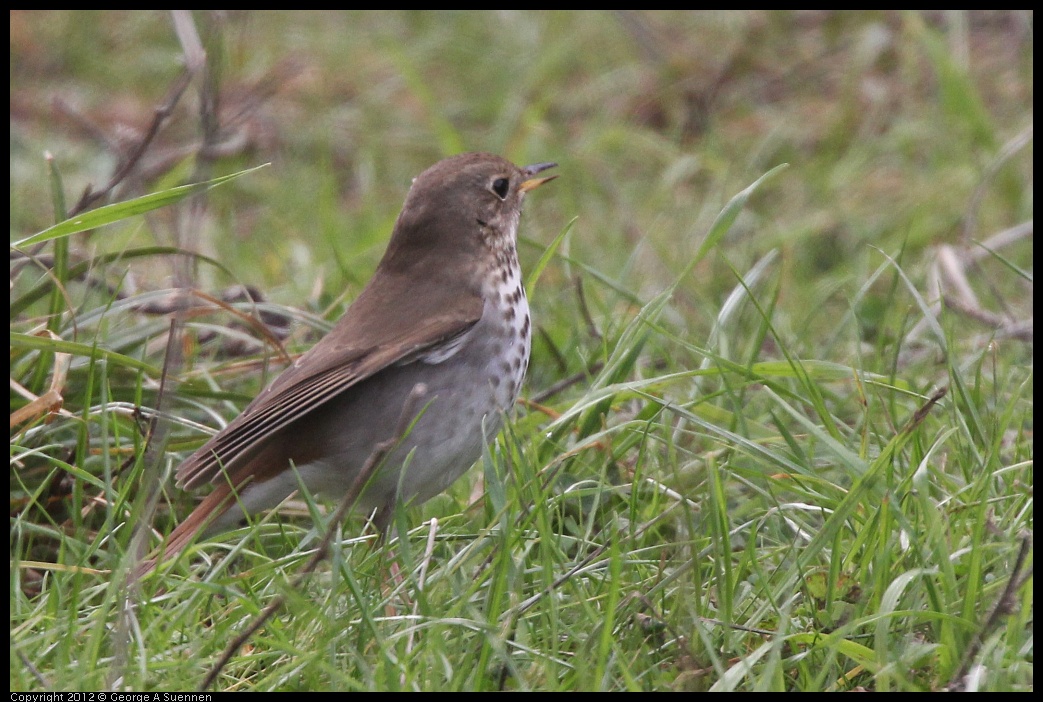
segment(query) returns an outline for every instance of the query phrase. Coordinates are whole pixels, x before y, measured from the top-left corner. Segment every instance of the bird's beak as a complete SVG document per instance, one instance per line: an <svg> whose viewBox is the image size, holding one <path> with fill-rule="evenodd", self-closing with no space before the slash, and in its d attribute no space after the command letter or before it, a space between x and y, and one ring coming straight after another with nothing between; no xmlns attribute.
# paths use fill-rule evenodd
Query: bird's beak
<svg viewBox="0 0 1043 702"><path fill-rule="evenodd" d="M533 176L543 171L557 166L557 164L552 162L546 162L527 166L521 169L522 173L528 178L520 184L520 191L523 193L530 191L551 180L555 179L558 175L540 178L534 178Z"/></svg>

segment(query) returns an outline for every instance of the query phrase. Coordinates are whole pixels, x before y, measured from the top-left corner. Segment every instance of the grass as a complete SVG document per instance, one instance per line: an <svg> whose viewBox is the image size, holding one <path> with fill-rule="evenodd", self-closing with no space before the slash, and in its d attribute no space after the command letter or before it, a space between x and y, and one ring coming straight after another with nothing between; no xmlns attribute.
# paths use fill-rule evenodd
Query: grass
<svg viewBox="0 0 1043 702"><path fill-rule="evenodd" d="M75 217L95 219L24 242L67 218L88 183L100 190L147 131L155 107L168 102L186 54L167 13L16 12L11 14L11 380L11 583L11 690L196 690L232 641L278 596L287 601L219 670L212 690L1032 690L1032 14L998 13L205 13L192 16L210 64L210 87L196 74L130 175ZM280 347L297 353L326 331L371 276L413 174L458 150L493 150L521 163L557 160L561 177L529 198L519 246L537 329L523 404L482 461L444 495L396 514L399 538L382 545L307 496L243 529L200 544L135 587L127 580L138 553L157 544L193 501L171 487L177 462L241 409L282 366ZM338 531L331 558L302 578L306 563L327 530ZM216 95L220 134L206 129L200 97ZM198 196L175 187L233 176ZM193 309L177 312L177 288L197 290Z"/></svg>

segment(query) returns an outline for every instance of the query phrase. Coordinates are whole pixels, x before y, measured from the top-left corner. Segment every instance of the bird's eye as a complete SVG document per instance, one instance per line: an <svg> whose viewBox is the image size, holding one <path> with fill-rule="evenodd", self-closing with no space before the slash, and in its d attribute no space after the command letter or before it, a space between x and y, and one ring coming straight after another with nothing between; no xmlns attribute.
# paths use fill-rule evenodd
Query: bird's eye
<svg viewBox="0 0 1043 702"><path fill-rule="evenodd" d="M497 178L492 184L492 190L501 200L506 199L509 188L509 180L506 178Z"/></svg>

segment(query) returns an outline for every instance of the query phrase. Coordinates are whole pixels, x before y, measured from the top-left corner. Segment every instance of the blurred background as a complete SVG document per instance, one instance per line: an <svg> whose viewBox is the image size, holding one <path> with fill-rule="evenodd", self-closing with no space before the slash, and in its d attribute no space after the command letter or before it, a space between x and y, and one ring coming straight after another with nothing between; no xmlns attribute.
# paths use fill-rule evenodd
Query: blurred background
<svg viewBox="0 0 1043 702"><path fill-rule="evenodd" d="M180 204L12 252L12 563L12 689L91 688L184 686L298 570L308 539L274 519L258 555L250 544L228 571L207 571L201 554L182 562L200 576L176 582L163 606L140 610L149 645L127 645L112 624L130 537L146 486L171 484L160 475L253 397L282 345L298 353L330 326L372 275L413 177L443 156L489 150L522 165L555 160L559 178L528 197L518 247L531 290L535 342L524 399L490 462L421 509L461 538L438 541L436 589L421 599L431 630L415 653L409 616L359 628L339 623L385 607L337 579L294 602L294 628L257 640L236 667L247 689L346 687L576 689L1032 689L1031 533L1032 529L1033 13L1024 11L848 12L309 12L11 11L10 16L10 237L21 241L73 213L262 166ZM169 446L144 458L148 422L164 368L181 383L166 401L173 427ZM166 345L176 288L197 290L183 345ZM191 499L171 489L159 509L152 545ZM492 525L508 534L502 562L480 551ZM354 570L373 577L381 550L349 554ZM496 465L512 479L482 492ZM768 173L738 209L728 203ZM212 581L239 595L215 598Z"/></svg>
<svg viewBox="0 0 1043 702"><path fill-rule="evenodd" d="M215 12L196 16L213 62L218 96L214 175L264 163L272 165L215 191L194 231L174 234L152 226L97 232L73 243L74 250L94 254L150 239L188 237L182 244L224 262L233 277L202 265L197 284L207 290L244 282L285 304L320 309L344 293L349 301L370 276L412 177L439 158L466 150L493 151L520 163L557 160L561 178L527 205L521 252L528 269L569 222L576 221L537 290L535 305L546 348L536 356L537 374L548 351L573 370L587 330L574 280L582 278L588 311L609 328L635 304L663 289L684 267L727 200L779 163L790 167L757 191L724 243L680 287L676 310L688 331L704 337L723 294L736 283L724 261L741 272L775 248L782 323L795 341L830 333L855 302L863 336L875 336L882 316L873 290L858 292L887 255L926 266L938 244L968 244L1032 218L1033 49L1031 12L951 12L926 13L836 12L569 12L405 13ZM11 238L39 231L55 221L43 151L53 154L71 204L89 184L99 190L148 128L186 62L169 13L159 12L12 12L11 17ZM188 87L134 173L112 194L120 200L185 180L201 141L200 88ZM1012 288L982 306L1010 305L1022 317L1030 294ZM145 288L170 285L159 267L130 280ZM1030 268L1031 238L1003 254Z"/></svg>

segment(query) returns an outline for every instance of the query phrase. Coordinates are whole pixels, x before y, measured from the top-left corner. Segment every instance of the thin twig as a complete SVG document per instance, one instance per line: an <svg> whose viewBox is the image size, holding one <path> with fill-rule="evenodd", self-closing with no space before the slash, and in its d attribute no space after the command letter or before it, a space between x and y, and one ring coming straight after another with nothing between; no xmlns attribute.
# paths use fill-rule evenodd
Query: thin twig
<svg viewBox="0 0 1043 702"><path fill-rule="evenodd" d="M88 184L78 202L66 213L66 217L70 218L92 207L124 181L139 163L188 86L194 74L191 70L185 69L172 85L161 105L154 110L153 119L144 135L131 149L126 158L120 158L118 167L104 187L96 191ZM29 261L28 260L14 264L11 270L10 276L13 280ZM28 253L36 256L49 243L45 241L37 243Z"/></svg>
<svg viewBox="0 0 1043 702"><path fill-rule="evenodd" d="M555 383L542 391L531 397L530 400L535 403L541 403L553 396L601 371L604 366L604 362L599 360L590 365L587 369L582 372L573 375Z"/></svg>
<svg viewBox="0 0 1043 702"><path fill-rule="evenodd" d="M185 68L168 91L164 101L154 111L152 120L147 130L139 142L134 146L105 186L96 192L88 186L78 202L68 213L69 218L90 208L116 188L136 167L159 132L163 124L173 111L195 73L191 68Z"/></svg>
<svg viewBox="0 0 1043 702"><path fill-rule="evenodd" d="M287 314L257 307L258 303L268 302L263 293L254 286L244 285L234 285L212 294L197 290L175 290L160 299L134 303L132 295L145 296L149 291L130 293L94 274L89 266L77 261L70 279L81 281L89 288L100 291L111 300L131 302L128 309L146 315L164 316L179 312L194 316L204 312L208 314L212 311L207 305L189 306L189 301L184 299L186 295L198 298L224 310L241 320L246 327L252 328L275 348L285 361L292 360L281 341L289 336L291 323ZM44 274L54 279L56 285L62 285L55 278L52 270L54 259L51 255L32 256L25 252L13 250L10 257L13 262L25 258L35 263ZM253 315L240 311L231 305L243 301L252 303ZM167 253L174 255L194 255L192 251L171 247ZM73 337L77 335L76 318L72 317ZM75 307L65 292L69 308ZM225 350L232 355L243 355L233 351Z"/></svg>
<svg viewBox="0 0 1043 702"><path fill-rule="evenodd" d="M171 317L167 344L155 407L156 411L149 417L145 437L145 445L142 453L146 456L146 471L141 484L146 487L151 485L154 489L148 495L142 518L131 541L131 551L138 560L142 559L147 549L147 534L151 520L151 514L158 502L160 481L159 476L167 436L169 432L167 423L159 423L169 396L175 392L170 386L174 384L173 380L182 364L182 350L180 326L177 317Z"/></svg>
<svg viewBox="0 0 1043 702"><path fill-rule="evenodd" d="M119 608L113 640L114 655L108 682L109 689L118 689L117 681L124 679L130 656L129 650L132 632L136 627L132 620L136 613L136 608L130 599L139 593L139 564L144 560L152 519L158 505L161 492L161 474L170 432L169 423L157 421L165 403L170 403L169 396L176 393L176 376L182 365L183 355L181 325L176 315L171 317L166 350L156 403L157 414L150 419L142 454L145 467L139 485L145 496L133 531L128 549L132 560L124 560L121 564L118 577L124 578L125 587L120 589L118 602ZM135 567L125 568L128 563L134 563Z"/></svg>
<svg viewBox="0 0 1043 702"><path fill-rule="evenodd" d="M162 491L162 469L171 428L168 423L159 421L158 412L149 421L144 452L145 468L139 485L145 493L138 522L131 537L130 552L136 566L126 572L126 587L120 593L120 607L116 625L114 663L110 674L109 687L116 690L118 680L123 680L129 659L129 646L136 610L130 598L137 595L150 529ZM139 145L102 191L91 199L86 192L80 204L85 208L108 193L134 169L196 73L198 66L193 57L186 53L186 68L168 91L168 99L156 111L149 131ZM181 303L171 316L156 408L160 413L176 392L178 376L183 365L184 349L182 342L185 319L184 309L188 306ZM174 279L181 301L188 300L184 291L193 287L179 272L184 266L178 264L186 257L180 256L173 259ZM195 196L188 205L203 201L202 196Z"/></svg>
<svg viewBox="0 0 1043 702"><path fill-rule="evenodd" d="M911 434L914 429L919 426L926 417L937 402L944 398L948 391L948 386L942 386L929 396L927 402L918 409L907 423L901 431L905 434Z"/></svg>
<svg viewBox="0 0 1043 702"><path fill-rule="evenodd" d="M1010 338L1025 342L1032 343L1034 339L1033 326L1033 320L1029 319L1024 321L1013 323L997 330L991 336L994 338Z"/></svg>
<svg viewBox="0 0 1043 702"><path fill-rule="evenodd" d="M1009 326L1014 322L1006 318L974 305L968 303L963 297L944 294L942 299L946 307L984 325L999 330Z"/></svg>
<svg viewBox="0 0 1043 702"><path fill-rule="evenodd" d="M588 329L588 333L591 337L600 342L604 338L593 319L586 301L582 276L575 276L574 282L580 310Z"/></svg>
<svg viewBox="0 0 1043 702"><path fill-rule="evenodd" d="M22 423L36 418L45 413L51 415L46 421L50 422L54 415L61 412L64 401L63 393L65 386L68 372L72 359L71 354L60 352L54 352L53 369L49 389L42 395L37 397L11 379L12 388L16 387L23 392L31 402L10 414L10 425L12 429ZM36 335L41 336L47 336L54 341L61 341L60 337L46 329Z"/></svg>
<svg viewBox="0 0 1043 702"><path fill-rule="evenodd" d="M49 680L40 672L23 651L18 650L18 656L21 661L41 686L47 690L52 690L53 687Z"/></svg>
<svg viewBox="0 0 1043 702"><path fill-rule="evenodd" d="M1033 575L1032 567L1022 574L1030 550L1031 535L1023 535L1014 567L1004 589L965 654L961 666L944 689L948 691L963 691L965 687L965 679L975 658L981 649L987 636L1000 626L1002 617L1011 614L1015 609L1015 595Z"/></svg>

